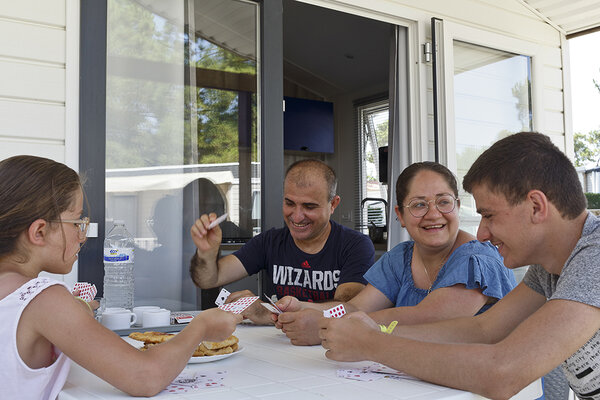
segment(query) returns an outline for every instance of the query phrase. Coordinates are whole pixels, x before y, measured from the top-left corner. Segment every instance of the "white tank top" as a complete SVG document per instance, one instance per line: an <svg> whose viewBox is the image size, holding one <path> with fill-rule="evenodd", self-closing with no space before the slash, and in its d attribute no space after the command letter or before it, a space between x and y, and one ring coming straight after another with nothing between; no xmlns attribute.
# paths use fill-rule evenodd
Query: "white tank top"
<svg viewBox="0 0 600 400"><path fill-rule="evenodd" d="M29 368L19 356L16 344L17 326L23 310L32 299L47 287L58 284L67 287L61 282L44 277L32 279L0 301L0 399L11 399L52 400L56 399L66 380L70 367L70 359L57 349L53 347L57 357L54 363L47 367L36 369Z"/></svg>

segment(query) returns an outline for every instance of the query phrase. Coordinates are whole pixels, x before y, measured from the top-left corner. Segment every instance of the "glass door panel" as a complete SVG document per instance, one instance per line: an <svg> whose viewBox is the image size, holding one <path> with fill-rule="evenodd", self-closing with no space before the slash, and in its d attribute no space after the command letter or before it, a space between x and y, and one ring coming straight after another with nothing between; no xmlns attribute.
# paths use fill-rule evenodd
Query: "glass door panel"
<svg viewBox="0 0 600 400"><path fill-rule="evenodd" d="M455 40L453 44L454 68L454 110L455 130L456 172L460 189L462 185L462 179L476 158L494 142L513 133L532 129L531 80L531 57L511 53ZM475 234L480 218L476 212L476 207L472 196L461 192L461 207L460 211L461 227Z"/></svg>
<svg viewBox="0 0 600 400"><path fill-rule="evenodd" d="M224 242L244 242L260 231L260 176L257 99L258 93L258 7L256 3L236 0L184 0L164 2L149 0L109 0L107 26L106 161L106 231L110 230L113 220L122 219L136 240L135 269L135 305L158 305L174 310L198 308L196 290L188 274L189 261L195 249L188 230L199 215L204 213L229 214L222 226Z"/></svg>

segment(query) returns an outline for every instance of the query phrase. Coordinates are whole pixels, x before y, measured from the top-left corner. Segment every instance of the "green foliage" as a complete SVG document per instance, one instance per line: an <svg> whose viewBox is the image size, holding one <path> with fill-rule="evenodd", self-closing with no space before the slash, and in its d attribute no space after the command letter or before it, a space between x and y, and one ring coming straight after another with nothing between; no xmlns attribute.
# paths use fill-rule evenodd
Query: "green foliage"
<svg viewBox="0 0 600 400"><path fill-rule="evenodd" d="M575 167L583 166L588 163L592 163L597 164L600 159L600 130L594 130L587 134L577 133L574 134Z"/></svg>
<svg viewBox="0 0 600 400"><path fill-rule="evenodd" d="M587 163L593 163L598 165L600 158L600 130L594 130L586 134L576 133L574 135L575 167L583 166ZM600 83L594 79L592 79L595 87L600 93Z"/></svg>
<svg viewBox="0 0 600 400"><path fill-rule="evenodd" d="M185 37L177 26L148 11L134 2L122 0L109 0L109 21L107 42L108 62L107 89L107 150L106 165L108 169L170 165L237 162L239 158L238 95L237 91L191 87L183 84L185 65L202 68L237 73L256 74L256 62L198 37L189 47ZM112 72L111 67L120 65L119 59L125 60L126 64L134 65L135 59L139 60L139 77L126 77ZM256 94L252 93L250 110L252 160L256 161ZM164 70L162 78L146 78L145 64L149 65L148 72ZM173 76L171 71L181 71L181 77Z"/></svg>
<svg viewBox="0 0 600 400"><path fill-rule="evenodd" d="M389 135L389 119L375 125L375 132L378 146L384 146L388 145Z"/></svg>
<svg viewBox="0 0 600 400"><path fill-rule="evenodd" d="M531 120L530 95L530 82L528 79L521 82L516 83L512 89L512 94L517 100L516 108L517 108L519 119L521 122L523 131L527 131L531 130Z"/></svg>
<svg viewBox="0 0 600 400"><path fill-rule="evenodd" d="M587 199L588 205L587 209L600 209L600 193L585 193L585 195Z"/></svg>

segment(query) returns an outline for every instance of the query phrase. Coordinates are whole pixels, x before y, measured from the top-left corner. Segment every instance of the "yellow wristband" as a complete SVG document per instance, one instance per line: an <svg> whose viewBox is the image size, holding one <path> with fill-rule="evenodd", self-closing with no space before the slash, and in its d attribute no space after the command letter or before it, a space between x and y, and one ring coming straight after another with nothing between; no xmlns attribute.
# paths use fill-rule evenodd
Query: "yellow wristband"
<svg viewBox="0 0 600 400"><path fill-rule="evenodd" d="M391 335L397 325L398 323L398 321L392 321L388 327L387 328L387 333Z"/></svg>
<svg viewBox="0 0 600 400"><path fill-rule="evenodd" d="M75 297L76 299L81 301L82 302L88 307L92 314L94 313L94 312L90 304L86 301L80 297Z"/></svg>
<svg viewBox="0 0 600 400"><path fill-rule="evenodd" d="M398 323L398 321L392 321L387 327L384 325L379 325L381 332L391 334L395 328Z"/></svg>

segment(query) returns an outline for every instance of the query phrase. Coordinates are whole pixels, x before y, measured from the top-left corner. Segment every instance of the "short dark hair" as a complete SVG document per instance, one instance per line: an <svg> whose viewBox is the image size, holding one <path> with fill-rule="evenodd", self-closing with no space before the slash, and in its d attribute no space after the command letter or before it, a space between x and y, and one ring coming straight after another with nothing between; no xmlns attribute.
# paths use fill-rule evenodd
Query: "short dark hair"
<svg viewBox="0 0 600 400"><path fill-rule="evenodd" d="M428 170L436 173L442 176L452 190L456 198L458 198L458 191L456 178L452 172L446 167L439 163L428 161L412 163L411 165L404 169L398 177L396 184L396 197L398 206L402 207L404 201L408 193L410 184L417 173L423 170Z"/></svg>
<svg viewBox="0 0 600 400"><path fill-rule="evenodd" d="M555 206L564 218L573 219L580 215L587 207L587 202L575 169L568 157L554 145L548 136L535 132L520 132L502 139L495 143L478 157L465 176L463 182L463 188L471 194L474 186L484 184L492 192L502 194L511 205L516 205L523 201L531 190L539 190L543 192L551 203Z"/></svg>
<svg viewBox="0 0 600 400"><path fill-rule="evenodd" d="M315 159L305 159L294 162L286 169L284 181L291 174L296 184L301 186L305 184L304 179L310 179L306 177L306 172L314 173L317 172L322 175L326 182L328 187L328 201L331 201L335 197L337 189L337 178L333 169L322 161Z"/></svg>

